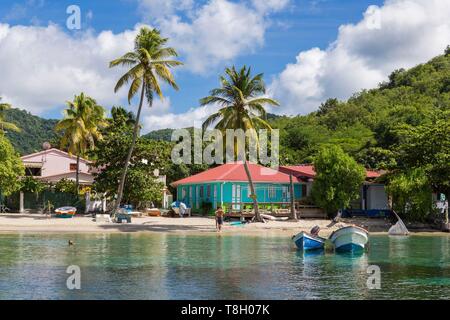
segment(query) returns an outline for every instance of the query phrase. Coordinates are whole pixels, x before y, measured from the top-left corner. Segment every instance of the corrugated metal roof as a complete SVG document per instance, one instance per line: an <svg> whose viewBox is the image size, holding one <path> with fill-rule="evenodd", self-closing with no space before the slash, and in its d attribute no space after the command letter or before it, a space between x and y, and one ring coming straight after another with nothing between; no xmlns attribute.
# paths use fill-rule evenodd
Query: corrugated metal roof
<svg viewBox="0 0 450 320"><path fill-rule="evenodd" d="M247 181L247 177L244 166L242 162L238 162L234 163L228 163L208 170L203 172L172 183L171 186L176 186L184 184L188 184L221 181ZM265 182L272 183L290 183L290 177L288 175L276 170L252 163L248 163L250 173L254 182L259 183ZM295 177L294 182L299 182Z"/></svg>
<svg viewBox="0 0 450 320"><path fill-rule="evenodd" d="M283 173L289 174L291 173L297 176L302 176L307 177L314 178L316 174L314 167L315 166L309 165L300 165L296 166L284 166L280 167L280 171L285 172ZM381 173L376 171L370 170L366 170L366 178L377 178L381 176Z"/></svg>

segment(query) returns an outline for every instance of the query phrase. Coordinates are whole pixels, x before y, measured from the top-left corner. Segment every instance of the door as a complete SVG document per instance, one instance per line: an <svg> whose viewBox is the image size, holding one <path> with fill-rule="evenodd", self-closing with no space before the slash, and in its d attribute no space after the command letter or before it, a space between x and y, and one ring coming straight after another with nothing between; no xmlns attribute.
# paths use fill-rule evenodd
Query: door
<svg viewBox="0 0 450 320"><path fill-rule="evenodd" d="M232 206L233 210L241 210L241 185L232 184Z"/></svg>

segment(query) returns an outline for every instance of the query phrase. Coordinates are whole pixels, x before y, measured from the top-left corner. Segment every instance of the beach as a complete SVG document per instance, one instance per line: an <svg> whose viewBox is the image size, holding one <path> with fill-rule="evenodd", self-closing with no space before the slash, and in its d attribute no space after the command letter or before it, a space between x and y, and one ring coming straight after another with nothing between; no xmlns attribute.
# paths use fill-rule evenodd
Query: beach
<svg viewBox="0 0 450 320"><path fill-rule="evenodd" d="M214 217L171 218L165 217L132 217L132 223L127 224L109 223L97 223L92 216L77 216L71 219L63 219L37 214L0 214L0 232L62 233L135 233L139 232L168 233L186 233L193 234L216 233ZM312 227L318 225L321 229L320 235L325 236L342 227L353 224L361 226L372 232L386 232L391 225L389 221L381 219L344 219L338 223L334 223L330 220L313 219L294 221L268 221L264 223L251 223L243 225L233 226L226 222L221 233L226 234L243 233L269 235L292 235L302 231L310 231Z"/></svg>

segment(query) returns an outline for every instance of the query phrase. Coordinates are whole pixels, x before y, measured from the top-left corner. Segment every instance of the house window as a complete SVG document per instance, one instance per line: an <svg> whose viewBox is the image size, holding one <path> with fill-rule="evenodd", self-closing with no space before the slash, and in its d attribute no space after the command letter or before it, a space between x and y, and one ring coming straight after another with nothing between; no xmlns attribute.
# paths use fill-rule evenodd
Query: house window
<svg viewBox="0 0 450 320"><path fill-rule="evenodd" d="M181 196L182 200L184 200L186 196L186 190L187 192L186 188L183 187L182 190Z"/></svg>
<svg viewBox="0 0 450 320"><path fill-rule="evenodd" d="M283 199L287 199L290 198L289 191L289 187L285 186L283 186L282 189L282 197Z"/></svg>
<svg viewBox="0 0 450 320"><path fill-rule="evenodd" d="M204 194L204 186L200 186L200 197L203 198Z"/></svg>
<svg viewBox="0 0 450 320"><path fill-rule="evenodd" d="M70 163L70 171L77 171L77 164L75 163Z"/></svg>
<svg viewBox="0 0 450 320"><path fill-rule="evenodd" d="M211 196L211 187L209 184L207 187L207 197L210 198Z"/></svg>
<svg viewBox="0 0 450 320"><path fill-rule="evenodd" d="M270 199L274 199L276 196L276 190L274 186L269 186L268 191L268 195Z"/></svg>

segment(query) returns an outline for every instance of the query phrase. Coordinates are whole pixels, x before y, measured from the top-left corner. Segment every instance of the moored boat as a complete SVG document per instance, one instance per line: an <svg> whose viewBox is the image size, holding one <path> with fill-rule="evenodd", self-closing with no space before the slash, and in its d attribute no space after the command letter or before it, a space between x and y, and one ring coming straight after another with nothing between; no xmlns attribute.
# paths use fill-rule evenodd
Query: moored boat
<svg viewBox="0 0 450 320"><path fill-rule="evenodd" d="M299 250L316 250L323 249L325 244L326 239L317 236L317 237L312 236L305 232L300 232L300 233L293 237L293 240Z"/></svg>
<svg viewBox="0 0 450 320"><path fill-rule="evenodd" d="M365 247L368 242L368 231L360 227L354 226L348 226L337 230L332 233L329 238L334 245L336 252L352 252L363 251Z"/></svg>

